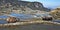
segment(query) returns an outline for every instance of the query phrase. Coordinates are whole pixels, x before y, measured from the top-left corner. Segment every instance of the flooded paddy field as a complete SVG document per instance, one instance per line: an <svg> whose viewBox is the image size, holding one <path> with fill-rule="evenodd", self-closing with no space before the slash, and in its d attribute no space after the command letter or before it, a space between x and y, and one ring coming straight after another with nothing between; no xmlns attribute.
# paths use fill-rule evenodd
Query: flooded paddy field
<svg viewBox="0 0 60 30"><path fill-rule="evenodd" d="M60 25L52 24L53 25L48 24L38 23L33 23L29 24L25 25L26 24L22 25L17 25L5 26L6 27L1 26L0 29L1 30L60 30ZM23 21L27 19L31 20L30 19L34 17L31 15L19 14L12 14L10 15L18 17ZM5 20L0 20L0 24L4 24L2 25L7 24L7 21ZM3 15L4 16L0 16L0 18L7 18L7 16ZM57 20L53 20L52 22L60 22L59 20L55 21Z"/></svg>

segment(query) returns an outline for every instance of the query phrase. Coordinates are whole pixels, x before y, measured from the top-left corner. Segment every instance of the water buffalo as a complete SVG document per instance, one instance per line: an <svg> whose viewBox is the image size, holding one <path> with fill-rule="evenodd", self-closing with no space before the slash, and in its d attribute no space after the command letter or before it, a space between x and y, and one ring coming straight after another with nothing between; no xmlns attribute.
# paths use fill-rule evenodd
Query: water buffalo
<svg viewBox="0 0 60 30"><path fill-rule="evenodd" d="M42 20L50 21L54 19L51 17L42 17Z"/></svg>
<svg viewBox="0 0 60 30"><path fill-rule="evenodd" d="M6 21L9 23L14 23L18 21L19 20L21 19L14 17L8 17Z"/></svg>

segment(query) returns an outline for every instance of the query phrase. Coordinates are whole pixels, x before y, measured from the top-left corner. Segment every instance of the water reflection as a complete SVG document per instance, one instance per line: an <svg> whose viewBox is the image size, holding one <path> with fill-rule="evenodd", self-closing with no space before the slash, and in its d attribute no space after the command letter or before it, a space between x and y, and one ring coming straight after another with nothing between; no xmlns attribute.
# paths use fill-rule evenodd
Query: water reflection
<svg viewBox="0 0 60 30"><path fill-rule="evenodd" d="M0 20L0 24L4 24L8 22L4 20Z"/></svg>
<svg viewBox="0 0 60 30"><path fill-rule="evenodd" d="M21 14L11 13L10 15L14 16L21 19L28 19L33 18L33 16L29 14Z"/></svg>
<svg viewBox="0 0 60 30"><path fill-rule="evenodd" d="M21 19L22 20L31 19L35 17L33 16L39 17L46 16L51 16L47 14L38 14L34 15L28 14L20 14L12 13L9 15L14 16ZM5 20L0 20L0 24L8 23L5 21ZM1 18L7 18L9 16L3 15L1 16L0 17ZM60 20L53 20L53 22L59 22L60 24ZM41 16L41 15L42 15L43 16Z"/></svg>
<svg viewBox="0 0 60 30"><path fill-rule="evenodd" d="M11 28L7 27L3 28L5 27L1 28L0 29L3 30L60 30L60 26L53 25L49 25L39 24L32 24L30 25L26 26L28 25L24 26L20 26L12 27ZM25 19L34 18L33 15L27 14L18 14L12 13L9 15L17 17L21 19ZM0 24L4 24L7 23L5 20L0 20ZM1 16L0 17L1 18L7 18L9 16L3 15ZM60 24L60 20L53 20L53 22L59 22ZM41 15L36 15L38 17Z"/></svg>
<svg viewBox="0 0 60 30"><path fill-rule="evenodd" d="M60 23L60 20L53 20L53 22L57 22Z"/></svg>
<svg viewBox="0 0 60 30"><path fill-rule="evenodd" d="M1 16L0 17L1 18L7 18L8 16L3 15Z"/></svg>
<svg viewBox="0 0 60 30"><path fill-rule="evenodd" d="M33 16L29 14L21 14L11 13L10 15L21 19L22 20L30 19L34 17ZM8 23L5 21L5 20L0 20L0 24ZM6 18L10 16L3 15L1 16L0 17L1 18Z"/></svg>

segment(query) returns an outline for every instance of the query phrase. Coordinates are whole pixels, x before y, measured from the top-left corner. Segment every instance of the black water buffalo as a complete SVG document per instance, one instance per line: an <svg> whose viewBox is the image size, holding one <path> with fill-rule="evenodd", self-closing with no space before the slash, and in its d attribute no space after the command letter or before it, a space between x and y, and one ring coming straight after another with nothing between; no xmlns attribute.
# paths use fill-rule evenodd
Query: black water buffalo
<svg viewBox="0 0 60 30"><path fill-rule="evenodd" d="M51 17L42 17L42 20L50 21L54 19Z"/></svg>

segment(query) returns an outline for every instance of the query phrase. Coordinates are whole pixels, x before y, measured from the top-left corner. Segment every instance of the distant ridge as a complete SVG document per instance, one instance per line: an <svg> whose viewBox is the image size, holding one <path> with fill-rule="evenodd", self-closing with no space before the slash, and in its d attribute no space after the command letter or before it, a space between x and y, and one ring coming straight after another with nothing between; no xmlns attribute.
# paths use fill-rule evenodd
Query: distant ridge
<svg viewBox="0 0 60 30"><path fill-rule="evenodd" d="M1 7L1 6L8 7L6 8L11 7L17 7L21 8L21 11L23 7L23 9L27 7L28 8L32 9L33 10L37 10L46 11L50 11L50 9L44 7L42 3L38 2L32 2L24 1L12 0L0 0L0 9ZM11 6L10 7L10 5L11 5ZM26 8L26 10L27 10L27 9Z"/></svg>

